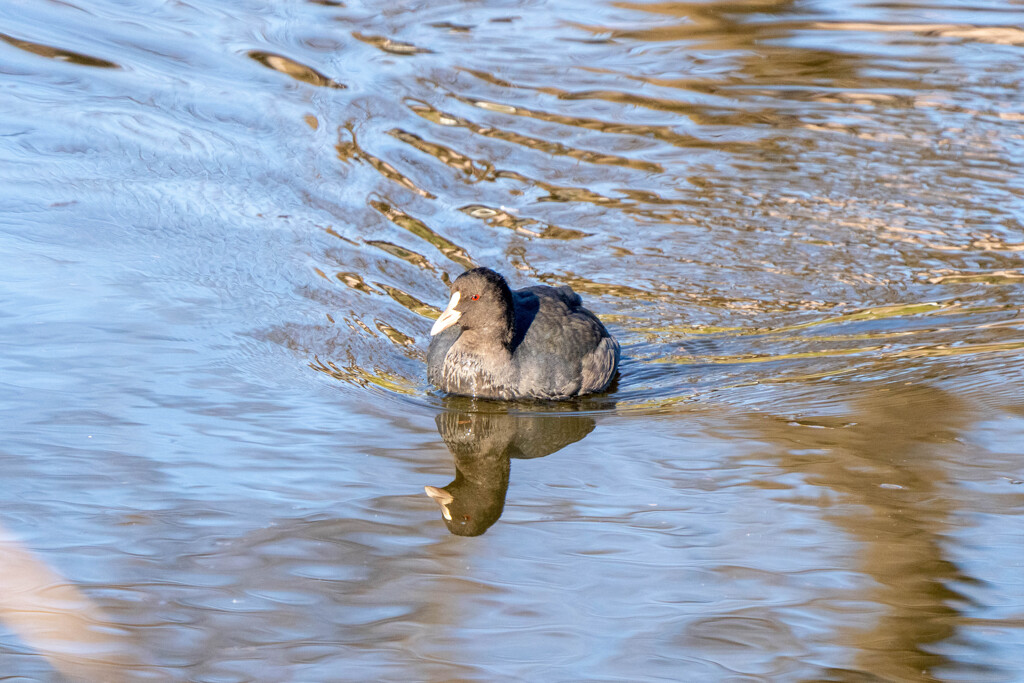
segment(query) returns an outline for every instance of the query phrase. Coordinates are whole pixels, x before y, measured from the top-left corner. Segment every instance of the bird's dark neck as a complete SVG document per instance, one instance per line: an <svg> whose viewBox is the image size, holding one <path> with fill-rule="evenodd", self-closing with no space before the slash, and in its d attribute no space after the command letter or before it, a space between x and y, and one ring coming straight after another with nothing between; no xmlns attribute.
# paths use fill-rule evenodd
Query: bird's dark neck
<svg viewBox="0 0 1024 683"><path fill-rule="evenodd" d="M513 340L516 338L516 324L514 311L510 305L506 312L504 323L501 327L500 341L503 347L510 350L512 349Z"/></svg>
<svg viewBox="0 0 1024 683"><path fill-rule="evenodd" d="M511 350L513 341L516 337L516 319L512 293L502 278L500 285L500 298L499 311L500 315L497 321L495 330L497 338L505 349Z"/></svg>
<svg viewBox="0 0 1024 683"><path fill-rule="evenodd" d="M492 348L496 350L511 353L515 334L514 317L505 324L496 324L483 327L476 327L463 329L461 337L464 344L471 344L474 349L481 350Z"/></svg>

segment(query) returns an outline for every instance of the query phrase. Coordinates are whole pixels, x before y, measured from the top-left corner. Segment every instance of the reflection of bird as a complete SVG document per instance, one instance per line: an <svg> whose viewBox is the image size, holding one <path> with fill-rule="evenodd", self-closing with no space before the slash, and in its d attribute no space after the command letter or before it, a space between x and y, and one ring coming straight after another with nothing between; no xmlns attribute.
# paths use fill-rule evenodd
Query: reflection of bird
<svg viewBox="0 0 1024 683"><path fill-rule="evenodd" d="M484 533L501 515L509 482L510 458L535 458L550 454L585 437L596 426L592 418L576 415L511 415L507 413L490 413L453 411L439 414L436 418L438 430L455 459L456 473L455 480L443 488L425 487L426 493L440 505L447 527L455 535L474 536Z"/></svg>
<svg viewBox="0 0 1024 683"><path fill-rule="evenodd" d="M428 380L447 393L505 400L521 398L560 399L606 390L615 375L619 358L619 346L594 314L582 306L581 298L568 287L537 286L511 291L502 276L490 269L478 268L462 273L452 284L450 301L431 329L432 338L428 351Z"/></svg>

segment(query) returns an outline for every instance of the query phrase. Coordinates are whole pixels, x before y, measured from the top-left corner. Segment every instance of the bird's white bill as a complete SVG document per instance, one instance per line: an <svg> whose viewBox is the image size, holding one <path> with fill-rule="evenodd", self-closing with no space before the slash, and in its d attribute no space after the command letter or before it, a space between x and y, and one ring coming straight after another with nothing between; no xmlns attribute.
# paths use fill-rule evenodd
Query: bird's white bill
<svg viewBox="0 0 1024 683"><path fill-rule="evenodd" d="M425 491L441 508L444 518L451 521L452 517L448 507L454 500L454 498L448 491L431 486L425 486Z"/></svg>
<svg viewBox="0 0 1024 683"><path fill-rule="evenodd" d="M461 312L457 311L456 308L460 299L460 292L454 292L447 306L440 316L433 325L430 331L432 337L457 322L461 316Z"/></svg>

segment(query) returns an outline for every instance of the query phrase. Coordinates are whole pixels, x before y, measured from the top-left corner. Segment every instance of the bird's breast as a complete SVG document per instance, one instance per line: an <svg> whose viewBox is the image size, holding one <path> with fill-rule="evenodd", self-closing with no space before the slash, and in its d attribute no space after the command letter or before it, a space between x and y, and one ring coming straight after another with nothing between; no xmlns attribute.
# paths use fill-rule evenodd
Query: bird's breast
<svg viewBox="0 0 1024 683"><path fill-rule="evenodd" d="M506 352L501 355L476 353L466 349L457 342L447 352L443 365L441 377L446 392L485 398L505 398L510 397L515 378L510 356Z"/></svg>

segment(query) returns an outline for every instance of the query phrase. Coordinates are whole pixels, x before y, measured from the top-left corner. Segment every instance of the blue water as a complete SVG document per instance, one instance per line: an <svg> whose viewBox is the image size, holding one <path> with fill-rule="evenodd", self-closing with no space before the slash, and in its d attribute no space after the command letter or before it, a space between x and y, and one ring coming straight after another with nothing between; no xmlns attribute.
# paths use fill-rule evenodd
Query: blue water
<svg viewBox="0 0 1024 683"><path fill-rule="evenodd" d="M1021 681L1024 640L1024 393L1024 192L1022 161L1024 10L1013 2L593 3L77 2L12 2L0 8L0 421L7 436L0 453L0 679L7 681L675 680L706 681ZM471 264L496 268L514 285L571 284L624 345L615 391L569 404L499 404L444 398L425 383L424 354L432 318L447 299L447 283ZM448 521L423 486L453 490Z"/></svg>

